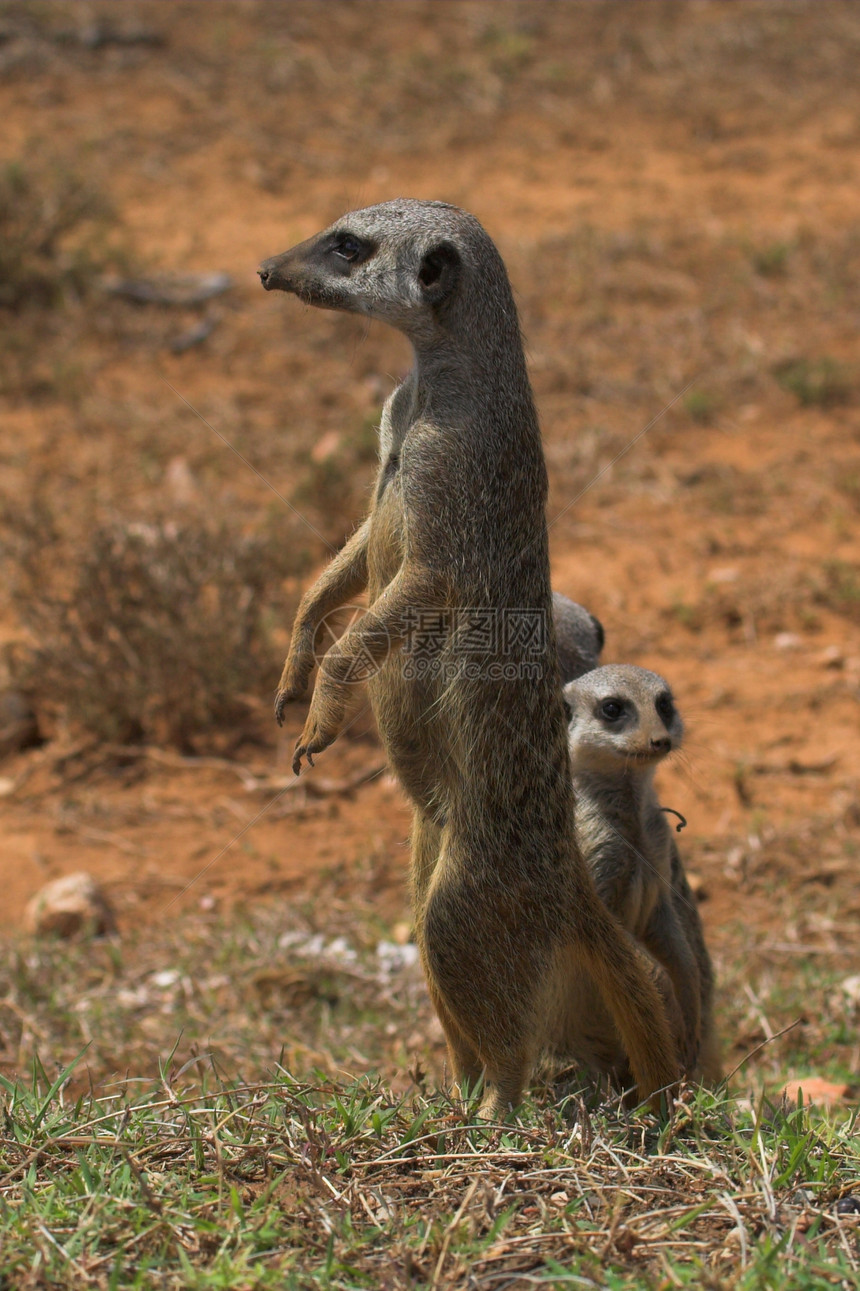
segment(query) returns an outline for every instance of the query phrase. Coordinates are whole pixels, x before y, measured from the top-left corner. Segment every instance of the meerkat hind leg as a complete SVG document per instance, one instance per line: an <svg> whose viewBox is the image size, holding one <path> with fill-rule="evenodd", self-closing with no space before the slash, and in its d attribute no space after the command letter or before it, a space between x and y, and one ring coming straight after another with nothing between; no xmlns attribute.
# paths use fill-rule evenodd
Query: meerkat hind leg
<svg viewBox="0 0 860 1291"><path fill-rule="evenodd" d="M475 917L477 891L459 876L461 871L444 846L419 917L417 932L430 993L444 1027L457 1077L471 1080L483 1069L485 1089L481 1112L483 1118L503 1116L519 1104L540 1049L540 1028L546 1012L541 1006L548 979L547 966L533 945L521 945L516 956L510 950L510 928L495 918L495 903L485 896L483 925Z"/></svg>
<svg viewBox="0 0 860 1291"><path fill-rule="evenodd" d="M483 1080L483 1094L478 1116L484 1120L501 1120L522 1101L523 1090L533 1066L537 1047L527 1033L519 1046L513 1046L508 1042L503 1047L491 1044L489 1052L481 1052L477 1044L467 1033L458 1017L465 1017L473 1024L475 1015L471 1008L452 1007L433 975L429 957L424 952L425 969L430 997L444 1030L454 1077L461 1093L473 1092Z"/></svg>
<svg viewBox="0 0 860 1291"><path fill-rule="evenodd" d="M476 1047L463 1031L436 984L425 958L425 970L430 996L444 1030L454 1077L462 1094L475 1092L479 1082L483 1082L484 1090L478 1116L484 1120L501 1120L519 1101L531 1068L530 1051L521 1055L520 1060L509 1060L502 1075L493 1064L485 1064ZM442 844L442 828L421 811L416 810L413 824L411 878L412 894L417 923L421 924L424 905L440 855Z"/></svg>
<svg viewBox="0 0 860 1291"><path fill-rule="evenodd" d="M484 1073L484 1066L476 1050L459 1027L441 995L434 987L432 981L428 981L429 993L445 1034L453 1075L462 1094L467 1084L470 1092L474 1092Z"/></svg>

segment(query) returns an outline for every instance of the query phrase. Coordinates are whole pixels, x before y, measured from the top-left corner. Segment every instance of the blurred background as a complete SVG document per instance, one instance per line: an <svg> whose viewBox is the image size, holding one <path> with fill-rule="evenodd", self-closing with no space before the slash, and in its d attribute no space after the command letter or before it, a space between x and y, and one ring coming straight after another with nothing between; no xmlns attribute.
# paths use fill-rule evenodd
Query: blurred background
<svg viewBox="0 0 860 1291"><path fill-rule="evenodd" d="M680 841L716 960L727 1065L800 1018L755 1060L768 1079L823 1071L846 1097L857 1078L856 979L860 573L858 567L860 324L860 9L849 2L532 3L497 0L0 3L0 775L3 984L0 1065L14 1071L36 1046L60 1061L87 1036L96 1077L173 1045L210 1044L226 1063L264 1064L285 1043L290 1061L405 1072L417 1055L438 1065L441 1049L410 953L405 879L409 817L366 716L294 787L288 759L305 710L296 705L279 736L270 708L298 595L367 510L381 403L410 363L406 344L394 332L260 291L254 268L351 208L400 195L448 200L474 211L500 246L516 291L549 461L553 585L592 609L607 630L606 660L643 663L668 677L689 730L685 751L660 773L661 800L689 818ZM33 941L27 904L48 881L83 870L97 883L118 933L104 942ZM390 996L379 1009L379 964Z"/></svg>

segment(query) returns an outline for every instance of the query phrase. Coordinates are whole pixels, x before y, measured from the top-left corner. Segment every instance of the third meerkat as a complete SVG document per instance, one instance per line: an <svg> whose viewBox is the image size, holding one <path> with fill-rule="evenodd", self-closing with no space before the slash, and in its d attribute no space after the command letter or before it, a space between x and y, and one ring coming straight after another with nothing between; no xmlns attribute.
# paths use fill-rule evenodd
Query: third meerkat
<svg viewBox="0 0 860 1291"><path fill-rule="evenodd" d="M564 684L597 667L605 639L604 630L599 620L584 607L558 592L552 591L552 611L555 629L558 662L561 679Z"/></svg>
<svg viewBox="0 0 860 1291"><path fill-rule="evenodd" d="M563 688L571 713L569 730L578 841L604 902L668 974L678 1004L683 1032L682 1052L687 1073L714 1082L720 1078L718 1045L713 1022L713 974L696 902L690 890L671 827L658 799L653 780L659 763L682 744L683 723L667 681L651 671L631 665L609 665L592 670ZM580 1039L569 1047L583 1050L588 1064L605 1068L607 1060L594 1058L594 1039L601 1034L599 1003L596 1010L585 1005L574 1025ZM604 1011L603 1032L609 1020Z"/></svg>
<svg viewBox="0 0 860 1291"><path fill-rule="evenodd" d="M367 587L370 609L328 650L318 675L307 720L295 750L295 770L338 737L354 704L356 676L364 678L390 764L415 805L411 878L416 933L430 993L444 1028L459 1083L485 1081L484 1115L500 1115L518 1103L540 1051L552 1042L557 1023L554 1002L577 971L589 973L618 1028L641 1098L675 1083L680 1067L663 1003L641 951L600 901L576 844L566 720L553 628L546 519L547 472L511 287L499 251L475 217L449 204L400 199L349 213L318 235L260 266L264 287L295 293L304 303L380 318L405 334L414 350L415 366L385 404L380 433L380 463L370 515L300 603L276 703L276 714L307 689L317 625L326 613ZM436 618L434 666L415 677L406 666L410 626L422 613ZM476 616L492 624L538 623L540 641L512 632L504 643L468 644L468 620Z"/></svg>

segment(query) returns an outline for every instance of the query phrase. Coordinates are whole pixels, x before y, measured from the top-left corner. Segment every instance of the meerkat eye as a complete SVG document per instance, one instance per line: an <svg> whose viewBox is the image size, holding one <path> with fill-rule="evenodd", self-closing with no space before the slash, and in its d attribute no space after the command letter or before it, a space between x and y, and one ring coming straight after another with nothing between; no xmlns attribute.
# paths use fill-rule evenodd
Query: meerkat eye
<svg viewBox="0 0 860 1291"><path fill-rule="evenodd" d="M347 235L339 240L339 241L332 249L334 254L350 263L354 262L359 256L362 249L360 243L353 237Z"/></svg>
<svg viewBox="0 0 860 1291"><path fill-rule="evenodd" d="M675 712L672 697L665 693L659 696L655 704L656 711L667 727L672 720Z"/></svg>
<svg viewBox="0 0 860 1291"><path fill-rule="evenodd" d="M610 722L615 722L620 718L624 710L624 705L619 701L614 699L604 700L601 706L601 716Z"/></svg>

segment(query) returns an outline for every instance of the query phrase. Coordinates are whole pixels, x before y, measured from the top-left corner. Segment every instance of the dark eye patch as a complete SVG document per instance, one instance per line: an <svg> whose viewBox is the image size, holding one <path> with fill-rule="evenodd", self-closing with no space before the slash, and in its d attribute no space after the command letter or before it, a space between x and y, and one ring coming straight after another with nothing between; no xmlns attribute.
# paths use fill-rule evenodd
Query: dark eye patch
<svg viewBox="0 0 860 1291"><path fill-rule="evenodd" d="M338 242L333 249L336 254L351 262L356 260L360 254L361 250L361 245L354 237L346 236Z"/></svg>
<svg viewBox="0 0 860 1291"><path fill-rule="evenodd" d="M675 715L675 710L672 698L666 691L656 698L655 707L658 714L668 728Z"/></svg>
<svg viewBox="0 0 860 1291"><path fill-rule="evenodd" d="M345 273L349 272L348 266L352 266L365 261L372 255L376 248L374 244L347 232L343 232L334 235L325 249L325 253L334 257L341 267L341 271Z"/></svg>

